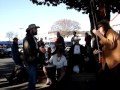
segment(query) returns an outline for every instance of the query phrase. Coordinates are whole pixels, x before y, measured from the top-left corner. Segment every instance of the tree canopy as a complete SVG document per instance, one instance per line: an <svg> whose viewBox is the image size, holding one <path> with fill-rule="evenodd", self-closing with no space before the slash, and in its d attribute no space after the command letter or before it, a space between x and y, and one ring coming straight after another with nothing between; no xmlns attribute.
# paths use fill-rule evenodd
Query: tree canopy
<svg viewBox="0 0 120 90"><path fill-rule="evenodd" d="M29 0L33 2L33 4L41 5L45 5L50 6L50 5L55 6L59 5L61 3L65 3L63 4L67 5L67 9L72 9L73 8L78 11L79 11L83 10L84 12L82 13L88 14L86 13L90 13L90 1L92 0ZM96 9L99 9L100 7L99 3L100 4L102 2L108 5L108 8L111 10L109 11L115 13L116 12L120 13L120 0L94 0L95 5Z"/></svg>
<svg viewBox="0 0 120 90"><path fill-rule="evenodd" d="M103 19L105 19L109 21L110 21L110 12L114 13L118 12L116 13L120 13L120 0L29 0L33 2L33 4L39 5L56 6L62 3L64 3L67 7L67 9L74 9L78 11L82 11L83 14L89 14L90 23L91 25L91 29L90 29L91 31L94 27L95 29L95 25L97 28L96 24L97 25L96 23Z"/></svg>

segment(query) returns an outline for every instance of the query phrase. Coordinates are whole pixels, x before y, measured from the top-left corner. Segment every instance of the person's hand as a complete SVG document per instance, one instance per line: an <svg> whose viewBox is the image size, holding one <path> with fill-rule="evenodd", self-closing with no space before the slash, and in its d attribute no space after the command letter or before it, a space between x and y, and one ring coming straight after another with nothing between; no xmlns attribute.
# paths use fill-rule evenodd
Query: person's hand
<svg viewBox="0 0 120 90"><path fill-rule="evenodd" d="M49 64L49 60L46 60L45 63Z"/></svg>
<svg viewBox="0 0 120 90"><path fill-rule="evenodd" d="M100 31L95 29L94 28L92 32L96 35L99 35L100 33Z"/></svg>
<svg viewBox="0 0 120 90"><path fill-rule="evenodd" d="M98 54L102 51L96 49L93 51L94 56L95 55Z"/></svg>
<svg viewBox="0 0 120 90"><path fill-rule="evenodd" d="M95 29L93 29L92 32L96 35L97 30Z"/></svg>

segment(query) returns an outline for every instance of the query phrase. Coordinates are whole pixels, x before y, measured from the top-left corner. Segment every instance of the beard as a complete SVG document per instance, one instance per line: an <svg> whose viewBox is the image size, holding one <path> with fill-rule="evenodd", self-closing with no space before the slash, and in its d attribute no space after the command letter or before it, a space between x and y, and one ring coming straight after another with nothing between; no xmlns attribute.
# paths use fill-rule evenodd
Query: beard
<svg viewBox="0 0 120 90"><path fill-rule="evenodd" d="M37 35L37 32L35 32L34 35Z"/></svg>
<svg viewBox="0 0 120 90"><path fill-rule="evenodd" d="M37 35L37 32L33 32L32 31L33 35Z"/></svg>

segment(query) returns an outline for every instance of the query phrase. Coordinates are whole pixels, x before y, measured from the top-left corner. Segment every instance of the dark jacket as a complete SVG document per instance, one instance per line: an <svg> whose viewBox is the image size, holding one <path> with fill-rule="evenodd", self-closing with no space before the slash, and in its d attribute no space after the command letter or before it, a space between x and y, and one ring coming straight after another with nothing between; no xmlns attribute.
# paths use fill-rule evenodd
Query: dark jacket
<svg viewBox="0 0 120 90"><path fill-rule="evenodd" d="M55 43L56 47L60 47L65 48L65 44L64 39L62 36L58 36L60 37L57 37L57 39Z"/></svg>
<svg viewBox="0 0 120 90"><path fill-rule="evenodd" d="M79 69L80 67L81 71L84 65L84 55L83 55L85 52L84 46L83 46L79 44L76 45L79 45L80 47L80 54L74 54L74 48L76 44L73 44L75 45L72 45L69 51L69 59L68 63L70 68L70 71L72 71L74 65L79 65Z"/></svg>
<svg viewBox="0 0 120 90"><path fill-rule="evenodd" d="M28 34L27 34L23 41L23 47L24 57L24 61L28 64L33 64L37 63L38 57L38 49L37 44L33 36Z"/></svg>
<svg viewBox="0 0 120 90"><path fill-rule="evenodd" d="M20 54L18 50L18 44L14 42L13 43L11 48L12 50L12 57L16 65L20 65L21 63L20 58Z"/></svg>
<svg viewBox="0 0 120 90"><path fill-rule="evenodd" d="M41 50L39 50L39 57L38 64L43 65L45 64L45 53L41 52ZM44 42L40 40L38 43L38 48L43 47L41 48L45 48L45 46Z"/></svg>
<svg viewBox="0 0 120 90"><path fill-rule="evenodd" d="M86 42L85 46L91 46L91 35L87 35L86 37L85 35L85 42Z"/></svg>

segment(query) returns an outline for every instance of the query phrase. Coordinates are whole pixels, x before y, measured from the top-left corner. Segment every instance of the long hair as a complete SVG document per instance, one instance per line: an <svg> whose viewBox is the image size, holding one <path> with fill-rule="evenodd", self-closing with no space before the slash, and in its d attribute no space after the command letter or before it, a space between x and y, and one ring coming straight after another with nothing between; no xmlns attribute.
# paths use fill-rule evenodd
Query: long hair
<svg viewBox="0 0 120 90"><path fill-rule="evenodd" d="M102 26L105 32L105 35L104 35L106 38L106 34L109 29L111 29L111 27L109 23L110 22L104 19L102 20L99 22L98 22L97 26L98 24L98 29L101 25Z"/></svg>

